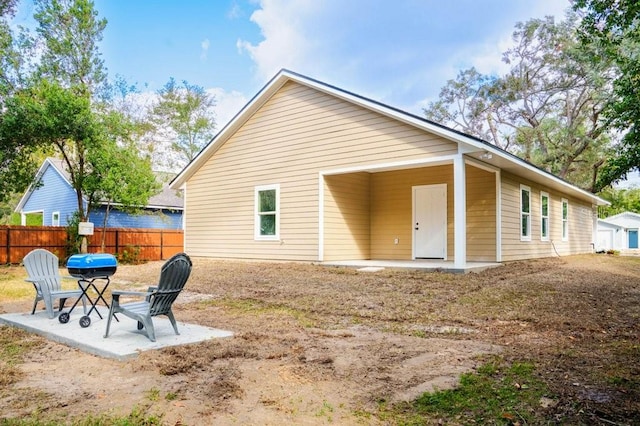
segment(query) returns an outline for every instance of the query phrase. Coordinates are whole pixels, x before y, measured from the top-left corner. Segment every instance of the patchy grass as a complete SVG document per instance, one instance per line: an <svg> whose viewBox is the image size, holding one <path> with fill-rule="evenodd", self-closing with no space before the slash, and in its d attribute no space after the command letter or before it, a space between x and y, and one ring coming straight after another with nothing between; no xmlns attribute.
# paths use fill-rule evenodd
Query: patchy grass
<svg viewBox="0 0 640 426"><path fill-rule="evenodd" d="M640 343L637 336L640 319L640 258L592 255L509 263L477 274L459 275L390 269L371 274L348 269L293 263L241 262L194 259L194 269L187 288L190 294L208 296L175 306L178 319L236 332L234 339L206 342L142 354L139 360L126 365L136 371L158 371L159 378L144 389L157 389L158 394L145 394L139 400L142 405L178 399L180 403L203 406L203 416L224 416L224 410L237 410L228 416L270 412L284 416L272 419L272 424L309 420L340 424L347 406L356 420L373 424L640 424ZM420 383L401 383L394 374L406 363L428 354L429 349L414 349L421 344L430 345L439 338L451 343L485 343L502 347L502 353L471 373L462 375L459 388L421 395L416 401L391 403L394 392ZM130 282L155 284L160 263L120 266L111 287L130 289ZM31 349L28 335L7 336L2 330L0 359L13 360L4 366L15 367ZM139 418L132 414L117 419L98 415L91 424L139 420L139 424L162 424L165 418L141 409ZM48 415L86 409L83 404L62 399L40 402ZM298 392L311 383L326 387L312 390L318 399L308 404ZM301 399L293 407L277 397L278 389L286 389ZM357 340L367 333L386 333L378 341ZM25 285L17 267L12 285ZM6 390L24 392L19 386L7 385ZM34 290L27 286L26 306ZM9 293L0 287L0 301ZM397 343L408 336L412 344ZM452 354L450 361L454 366L459 360ZM46 419L44 410L38 418Z"/></svg>
<svg viewBox="0 0 640 426"><path fill-rule="evenodd" d="M282 304L271 303L255 299L233 299L225 298L223 299L212 300L200 302L202 305L223 308L233 314L246 315L251 315L265 317L289 317L295 319L301 326L309 328L315 326L315 322L311 319L306 311Z"/></svg>
<svg viewBox="0 0 640 426"><path fill-rule="evenodd" d="M404 413L398 412L396 417L408 425L421 425L426 423L453 422L463 424L536 424L545 423L540 407L544 405L553 405L555 402L544 382L535 375L534 364L527 362L517 362L509 365L498 358L478 368L476 372L463 374L460 379L460 384L456 389L439 391L425 394L419 398L410 406L406 408Z"/></svg>
<svg viewBox="0 0 640 426"><path fill-rule="evenodd" d="M25 281L28 276L24 267L18 266L0 266L0 303L28 299L33 299L35 294L35 290L32 283ZM66 271L61 269L60 271L62 279L61 285L63 289L78 289L77 279L72 279L66 276Z"/></svg>
<svg viewBox="0 0 640 426"><path fill-rule="evenodd" d="M0 266L0 302L4 302L33 297L35 291L32 284L24 281L27 275L25 269L13 266Z"/></svg>

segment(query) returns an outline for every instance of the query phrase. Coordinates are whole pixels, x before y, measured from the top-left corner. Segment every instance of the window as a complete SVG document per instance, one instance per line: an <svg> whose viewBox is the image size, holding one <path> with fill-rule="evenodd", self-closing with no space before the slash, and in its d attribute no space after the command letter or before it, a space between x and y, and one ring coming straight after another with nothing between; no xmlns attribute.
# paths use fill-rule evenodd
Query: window
<svg viewBox="0 0 640 426"><path fill-rule="evenodd" d="M60 212L53 212L52 215L52 221L51 219L52 226L60 226Z"/></svg>
<svg viewBox="0 0 640 426"><path fill-rule="evenodd" d="M530 194L531 192L528 186L521 185L520 188L521 226L521 241L531 241L531 203Z"/></svg>
<svg viewBox="0 0 640 426"><path fill-rule="evenodd" d="M568 238L568 200L564 199L562 199L562 240L567 242Z"/></svg>
<svg viewBox="0 0 640 426"><path fill-rule="evenodd" d="M549 194L545 192L541 192L541 240L545 241L549 241Z"/></svg>
<svg viewBox="0 0 640 426"><path fill-rule="evenodd" d="M279 185L272 185L260 186L255 188L255 240L279 240Z"/></svg>

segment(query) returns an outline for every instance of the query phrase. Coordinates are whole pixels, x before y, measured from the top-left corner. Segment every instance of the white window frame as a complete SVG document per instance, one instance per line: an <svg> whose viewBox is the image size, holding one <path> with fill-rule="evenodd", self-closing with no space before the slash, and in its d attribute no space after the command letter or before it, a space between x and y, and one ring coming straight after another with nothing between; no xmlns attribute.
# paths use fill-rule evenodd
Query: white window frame
<svg viewBox="0 0 640 426"><path fill-rule="evenodd" d="M280 184L272 184L268 185L255 186L254 190L254 239L260 241L276 241L280 240ZM269 214L275 214L275 235L261 235L260 222L261 224L260 217L264 212L259 212L259 192L268 191L270 190L276 190L276 208L275 212L266 212Z"/></svg>
<svg viewBox="0 0 640 426"><path fill-rule="evenodd" d="M52 211L51 220L52 226L60 226L60 212L58 211L54 211L53 213Z"/></svg>
<svg viewBox="0 0 640 426"><path fill-rule="evenodd" d="M562 241L568 241L569 237L569 203L567 199L562 198L561 206L562 232ZM566 206L566 218L565 215L565 204Z"/></svg>
<svg viewBox="0 0 640 426"><path fill-rule="evenodd" d="M531 241L531 206L532 208L531 187L524 185L520 185L520 219L519 223L520 235L520 241ZM523 207L523 196L522 198L523 191L527 191L529 201L528 212L524 212ZM527 220L526 236L523 232L523 221L526 216Z"/></svg>
<svg viewBox="0 0 640 426"><path fill-rule="evenodd" d="M551 200L549 195L547 192L541 191L540 196L540 213L541 217L540 224L540 233L541 241L550 241L550 230L549 226L550 222L550 215L551 207L550 209ZM543 201L546 197L547 203L547 210L545 215L544 211L544 203ZM545 227L546 229L546 235L543 234ZM544 226L546 221L546 227Z"/></svg>

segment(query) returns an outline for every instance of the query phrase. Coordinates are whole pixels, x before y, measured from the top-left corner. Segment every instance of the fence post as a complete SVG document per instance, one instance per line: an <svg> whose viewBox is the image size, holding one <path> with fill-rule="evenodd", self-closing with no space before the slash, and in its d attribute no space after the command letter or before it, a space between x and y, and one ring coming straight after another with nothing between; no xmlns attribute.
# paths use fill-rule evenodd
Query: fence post
<svg viewBox="0 0 640 426"><path fill-rule="evenodd" d="M118 255L119 253L119 230L116 229L115 234L115 254Z"/></svg>
<svg viewBox="0 0 640 426"><path fill-rule="evenodd" d="M163 231L161 228L160 235L161 238L160 243L160 260L163 260L164 258L163 254L164 242L163 235Z"/></svg>
<svg viewBox="0 0 640 426"><path fill-rule="evenodd" d="M7 258L7 264L11 265L11 253L10 234L11 236L10 229L12 228L8 227L7 228L7 235L6 239L7 243L6 242Z"/></svg>

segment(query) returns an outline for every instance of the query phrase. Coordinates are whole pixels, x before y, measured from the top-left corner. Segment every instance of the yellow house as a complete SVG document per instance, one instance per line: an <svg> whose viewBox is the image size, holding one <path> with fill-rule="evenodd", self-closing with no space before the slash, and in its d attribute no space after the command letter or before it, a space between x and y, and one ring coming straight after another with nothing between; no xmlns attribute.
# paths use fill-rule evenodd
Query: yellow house
<svg viewBox="0 0 640 426"><path fill-rule="evenodd" d="M473 262L495 262L592 252L596 233L596 206L608 203L484 141L355 94L284 69L265 86L171 183L173 189L184 189L185 250L193 256L227 258L289 260L326 262L356 260L414 261L435 258L463 271Z"/></svg>

